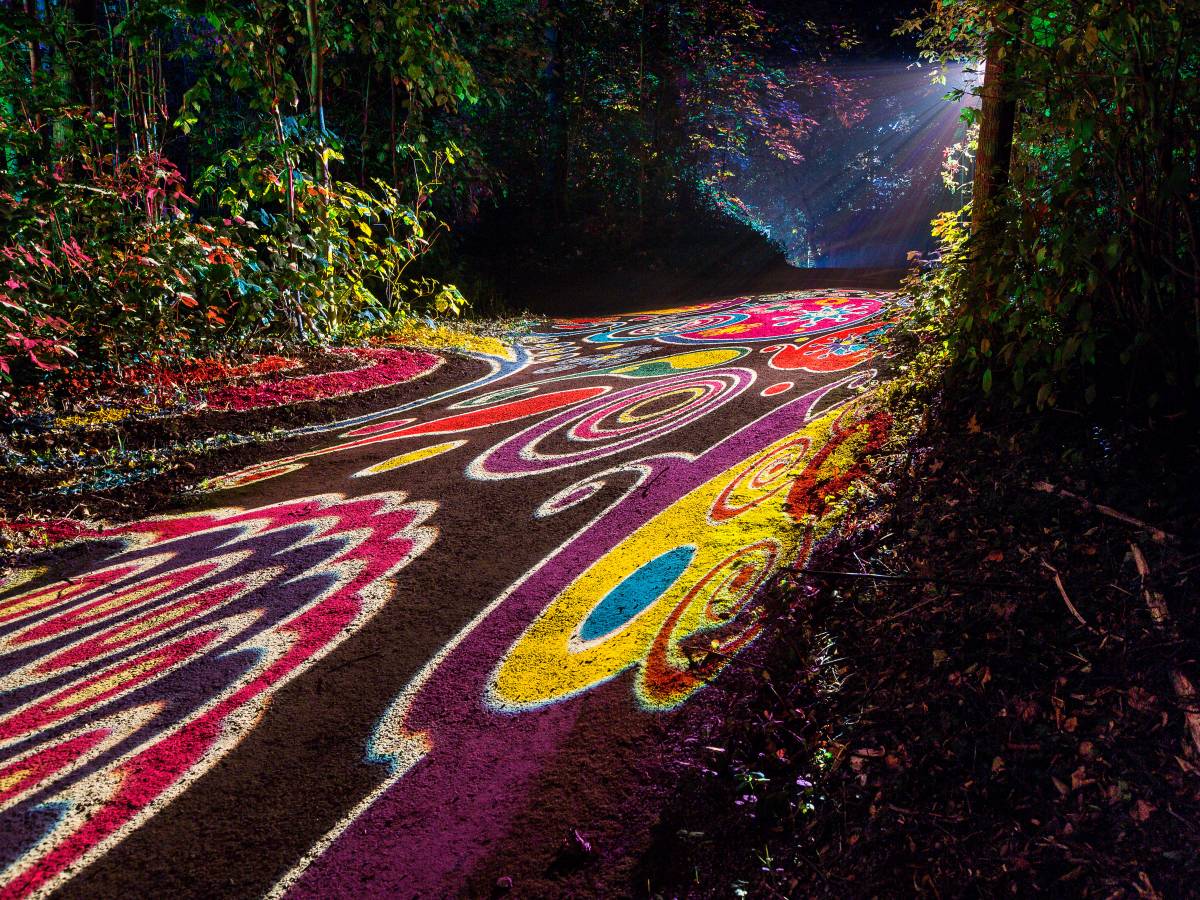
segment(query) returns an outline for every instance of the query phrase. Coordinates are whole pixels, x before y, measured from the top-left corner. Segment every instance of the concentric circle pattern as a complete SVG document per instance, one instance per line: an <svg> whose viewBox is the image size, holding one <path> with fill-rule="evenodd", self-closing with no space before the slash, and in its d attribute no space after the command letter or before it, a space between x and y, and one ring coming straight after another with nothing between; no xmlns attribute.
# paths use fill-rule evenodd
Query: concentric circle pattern
<svg viewBox="0 0 1200 900"><path fill-rule="evenodd" d="M668 378L607 395L543 420L495 446L472 462L467 475L482 480L542 474L596 460L639 446L665 434L695 422L741 394L755 379L753 370L734 368ZM571 443L590 444L585 448L572 450Z"/></svg>
<svg viewBox="0 0 1200 900"><path fill-rule="evenodd" d="M882 296L847 292L829 292L821 294L788 294L761 300L747 301L728 310L717 313L683 316L647 324L628 324L591 334L586 340L595 343L653 340L670 344L719 344L729 342L785 341L813 337L866 321L877 315L885 307Z"/></svg>

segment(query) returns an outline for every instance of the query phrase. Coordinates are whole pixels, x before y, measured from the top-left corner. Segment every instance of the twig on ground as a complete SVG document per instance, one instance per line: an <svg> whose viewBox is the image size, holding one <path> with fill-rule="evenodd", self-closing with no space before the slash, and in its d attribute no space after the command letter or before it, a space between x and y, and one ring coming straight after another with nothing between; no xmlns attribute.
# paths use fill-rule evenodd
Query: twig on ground
<svg viewBox="0 0 1200 900"><path fill-rule="evenodd" d="M926 599L902 611L874 622L868 627L873 628L908 615L917 610L926 606L935 601L943 598L935 596Z"/></svg>
<svg viewBox="0 0 1200 900"><path fill-rule="evenodd" d="M1161 592L1151 590L1146 584L1150 571L1146 558L1138 545L1130 543L1131 553L1141 580L1142 593L1150 612L1155 625L1162 627L1166 625L1169 615L1165 600Z"/></svg>
<svg viewBox="0 0 1200 900"><path fill-rule="evenodd" d="M1177 541L1176 537L1153 525L1105 505L1095 503L1066 489L1061 488L1044 481L1033 482L1032 488L1037 491L1056 495L1076 501L1086 510L1092 510L1143 530L1148 531L1155 542Z"/></svg>
<svg viewBox="0 0 1200 900"><path fill-rule="evenodd" d="M803 568L798 569L788 568L784 572L799 575L810 575L829 578L843 577L848 578L866 578L875 580L911 583L925 583L952 587L1003 590L1039 590L1037 585L1014 582L1005 582L981 580L942 578L931 576L901 575L881 573L826 570Z"/></svg>
<svg viewBox="0 0 1200 900"><path fill-rule="evenodd" d="M1169 609L1162 593L1151 589L1147 583L1151 571L1144 554L1136 543L1130 543L1132 557L1141 579L1143 596L1155 625L1161 632L1178 641L1180 636L1170 619ZM1198 755L1200 755L1200 695L1190 680L1183 672L1176 668L1171 673L1172 686L1183 713L1187 730Z"/></svg>
<svg viewBox="0 0 1200 900"><path fill-rule="evenodd" d="M1180 670L1174 670L1172 674L1172 684L1184 713L1186 725L1196 751L1200 755L1200 695L1190 680Z"/></svg>
<svg viewBox="0 0 1200 900"><path fill-rule="evenodd" d="M1055 584L1064 602L1068 609L1081 625L1086 628L1090 628L1087 622L1072 602L1066 590L1058 570L1047 562L1043 560L1041 565L1052 573Z"/></svg>

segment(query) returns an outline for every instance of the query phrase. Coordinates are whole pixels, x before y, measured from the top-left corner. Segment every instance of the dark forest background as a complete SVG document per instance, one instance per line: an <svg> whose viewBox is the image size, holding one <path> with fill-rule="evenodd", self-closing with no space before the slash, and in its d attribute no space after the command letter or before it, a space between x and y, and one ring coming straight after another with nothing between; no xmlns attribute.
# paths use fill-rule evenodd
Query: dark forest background
<svg viewBox="0 0 1200 900"><path fill-rule="evenodd" d="M854 12L834 3L748 5L724 0L366 0L4 0L0 20L0 250L6 258L0 300L10 338L2 372L20 384L63 366L81 370L287 340L342 339L396 316L498 310L547 273L646 266L686 269L715 255L727 268L806 251L813 211L800 223L787 199L789 172L811 155L821 122L856 123L869 105L840 61L896 57L893 31L905 8Z"/></svg>
<svg viewBox="0 0 1200 900"><path fill-rule="evenodd" d="M916 257L923 267L911 285L918 337L952 357L985 392L1001 386L1019 403L1183 404L1198 385L1200 252L1197 248L1198 16L1194 3L1063 0L876 5L673 0L0 0L0 314L5 334L0 366L5 406L19 410L22 387L49 381L82 391L91 372L285 343L357 340L405 316L495 312L539 299L548 311L578 312L592 300L556 289L564 272L589 285L625 282L643 295L663 293L646 272L683 272L700 282L777 266L898 266ZM980 60L991 52L1008 73L1000 89L1016 118L1009 179L987 202L970 206Z"/></svg>

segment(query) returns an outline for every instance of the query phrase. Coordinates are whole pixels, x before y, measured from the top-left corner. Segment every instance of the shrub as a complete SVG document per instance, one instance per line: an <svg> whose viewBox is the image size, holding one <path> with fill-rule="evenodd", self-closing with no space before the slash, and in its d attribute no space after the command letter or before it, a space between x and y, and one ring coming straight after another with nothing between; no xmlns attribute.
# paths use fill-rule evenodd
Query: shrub
<svg viewBox="0 0 1200 900"><path fill-rule="evenodd" d="M1097 401L1179 405L1200 386L1200 241L1197 236L1200 180L1200 7L1174 2L1131 4L1115 0L1039 0L1023 3L972 0L967 3L936 3L929 14L906 27L921 30L926 53L941 62L965 57L978 59L989 36L1002 41L1018 111L1011 179L975 234L968 234L969 207L939 219L943 265L912 282L926 324L937 323L957 363L973 374L985 391L1003 391L1019 403L1080 405Z"/></svg>

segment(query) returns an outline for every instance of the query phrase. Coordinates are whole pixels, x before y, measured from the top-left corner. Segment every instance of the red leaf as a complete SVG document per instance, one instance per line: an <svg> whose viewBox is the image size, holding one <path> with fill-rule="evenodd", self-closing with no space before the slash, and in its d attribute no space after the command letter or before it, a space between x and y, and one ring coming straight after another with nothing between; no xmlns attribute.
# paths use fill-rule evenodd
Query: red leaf
<svg viewBox="0 0 1200 900"><path fill-rule="evenodd" d="M28 354L31 361L39 368L46 371L54 371L60 369L61 367L55 364L50 364L44 363L40 360L37 357L31 350Z"/></svg>

